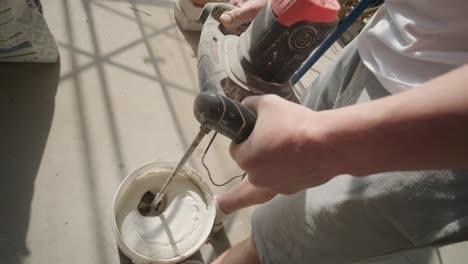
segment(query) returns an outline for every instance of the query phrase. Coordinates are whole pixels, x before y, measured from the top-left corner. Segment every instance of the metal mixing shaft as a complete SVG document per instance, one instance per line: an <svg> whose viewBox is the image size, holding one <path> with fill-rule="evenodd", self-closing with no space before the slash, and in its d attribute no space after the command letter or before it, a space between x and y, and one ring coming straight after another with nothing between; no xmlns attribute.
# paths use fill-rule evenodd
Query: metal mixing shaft
<svg viewBox="0 0 468 264"><path fill-rule="evenodd" d="M167 179L155 198L151 203L151 209L157 210L161 201L164 196L168 186L188 160L204 137L212 129L226 136L231 139L236 143L240 143L246 140L253 130L257 118L255 113L238 102L214 92L203 92L196 97L194 105L194 113L196 118L201 124L200 130L195 138L183 156L174 170Z"/></svg>
<svg viewBox="0 0 468 264"><path fill-rule="evenodd" d="M151 207L156 210L159 206L159 204L165 194L167 187L185 164L191 156L206 134L210 132L210 129L202 125L199 132L183 156L179 162L177 166L167 179L164 184L160 191L158 193L155 198L151 203Z"/></svg>

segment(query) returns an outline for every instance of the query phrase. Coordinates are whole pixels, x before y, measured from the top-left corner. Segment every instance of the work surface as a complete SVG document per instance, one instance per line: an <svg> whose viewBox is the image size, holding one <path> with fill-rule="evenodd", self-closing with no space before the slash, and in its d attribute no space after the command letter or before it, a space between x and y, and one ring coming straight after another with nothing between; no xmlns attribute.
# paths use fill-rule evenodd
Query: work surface
<svg viewBox="0 0 468 264"><path fill-rule="evenodd" d="M192 102L198 90L196 55L198 34L181 32L174 20L172 10L173 2L158 0L110 1L95 0L48 0L43 3L47 21L59 45L61 58L58 64L0 64L1 87L0 94L0 159L2 170L0 181L0 204L2 211L0 222L0 263L32 263L36 264L65 263L128 263L126 259L119 255L111 227L113 195L123 178L136 169L146 164L158 161L177 161L197 132L198 125L192 114ZM203 258L207 264L224 250L247 237L250 231L250 209L245 209L227 219L225 231L218 234L204 247L196 258ZM231 160L228 153L229 141L218 136L208 155L207 161L215 178L221 182L239 173L239 169ZM416 260L428 260L423 263L440 263L439 256L446 259L445 263L464 263L461 252L467 245L461 244L439 251L422 251L393 263L412 263ZM336 53L336 46L314 69L305 80L306 85L326 66ZM190 160L190 166L206 175L199 162L206 140ZM215 194L223 189L212 186Z"/></svg>

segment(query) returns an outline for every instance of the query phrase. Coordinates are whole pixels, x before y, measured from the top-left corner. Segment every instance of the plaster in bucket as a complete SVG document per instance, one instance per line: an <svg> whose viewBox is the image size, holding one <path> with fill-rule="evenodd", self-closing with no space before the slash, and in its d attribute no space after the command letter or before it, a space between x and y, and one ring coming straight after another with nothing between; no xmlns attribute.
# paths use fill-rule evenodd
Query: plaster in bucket
<svg viewBox="0 0 468 264"><path fill-rule="evenodd" d="M213 226L215 215L214 197L208 186L200 175L189 167L184 167L168 187L166 193L164 210L158 216L145 216L141 214L137 207L146 192L157 193L176 165L175 163L154 163L140 168L125 179L119 187L114 200L114 231L119 247L126 256L136 263L177 263L191 256L201 247L208 237Z"/></svg>

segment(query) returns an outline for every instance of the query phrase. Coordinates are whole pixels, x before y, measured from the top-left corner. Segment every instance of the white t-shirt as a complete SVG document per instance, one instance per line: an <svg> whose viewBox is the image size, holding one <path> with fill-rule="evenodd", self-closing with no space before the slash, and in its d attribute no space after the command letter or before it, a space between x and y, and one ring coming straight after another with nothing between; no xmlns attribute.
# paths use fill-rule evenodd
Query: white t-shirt
<svg viewBox="0 0 468 264"><path fill-rule="evenodd" d="M386 89L392 94L422 84L428 80L447 72L468 62L468 0L387 0L364 29L358 38L358 50L364 64L371 70Z"/></svg>

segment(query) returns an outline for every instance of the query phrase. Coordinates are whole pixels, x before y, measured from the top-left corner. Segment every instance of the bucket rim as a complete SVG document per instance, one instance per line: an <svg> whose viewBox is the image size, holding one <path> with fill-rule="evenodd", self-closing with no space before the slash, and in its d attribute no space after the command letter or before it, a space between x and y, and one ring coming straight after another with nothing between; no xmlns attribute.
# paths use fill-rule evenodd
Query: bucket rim
<svg viewBox="0 0 468 264"><path fill-rule="evenodd" d="M207 220L206 227L201 238L192 248L177 256L169 259L155 259L142 255L126 245L122 238L117 222L117 202L126 187L139 177L151 172L151 170L158 169L165 169L169 170L173 169L177 166L178 162L170 161L157 161L140 167L131 173L121 182L114 195L112 208L112 229L119 248L126 257L130 258L135 263L157 263L164 264L177 263L188 258L198 251L210 236L212 228L214 224L216 213L214 195L209 186L205 180L198 171L187 165L183 166L182 170L186 169L192 173L188 177L200 190L203 193L209 216Z"/></svg>

